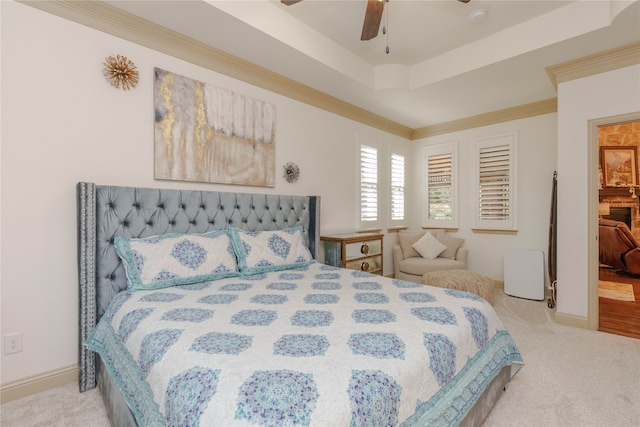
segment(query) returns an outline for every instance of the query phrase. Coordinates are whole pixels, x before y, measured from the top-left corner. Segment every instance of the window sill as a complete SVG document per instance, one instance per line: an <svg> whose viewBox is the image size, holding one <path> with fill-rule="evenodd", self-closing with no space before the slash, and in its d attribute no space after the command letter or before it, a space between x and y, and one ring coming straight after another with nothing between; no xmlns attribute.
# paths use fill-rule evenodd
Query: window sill
<svg viewBox="0 0 640 427"><path fill-rule="evenodd" d="M472 233L485 234L495 234L512 235L516 235L518 232L518 230L495 229L475 228L471 228Z"/></svg>
<svg viewBox="0 0 640 427"><path fill-rule="evenodd" d="M357 233L378 233L378 234L382 232L382 229L380 228L370 228L368 229L361 229L354 231Z"/></svg>

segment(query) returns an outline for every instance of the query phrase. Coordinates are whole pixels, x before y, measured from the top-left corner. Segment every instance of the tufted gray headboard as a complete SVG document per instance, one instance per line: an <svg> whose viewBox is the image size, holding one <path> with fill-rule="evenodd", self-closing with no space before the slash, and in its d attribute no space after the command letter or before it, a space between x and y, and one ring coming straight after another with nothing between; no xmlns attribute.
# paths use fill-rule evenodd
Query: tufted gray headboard
<svg viewBox="0 0 640 427"><path fill-rule="evenodd" d="M108 186L103 186L80 181L77 185L78 224L78 260L80 293L79 334L79 372L80 392L95 388L95 353L85 348L84 343L114 296L127 288L127 280L123 266L115 251L114 240L116 236L143 237L168 233L202 233L210 231L224 229L230 225L250 231L281 229L301 225L311 253L315 259L319 241L320 196L300 196L215 192L204 191Z"/></svg>

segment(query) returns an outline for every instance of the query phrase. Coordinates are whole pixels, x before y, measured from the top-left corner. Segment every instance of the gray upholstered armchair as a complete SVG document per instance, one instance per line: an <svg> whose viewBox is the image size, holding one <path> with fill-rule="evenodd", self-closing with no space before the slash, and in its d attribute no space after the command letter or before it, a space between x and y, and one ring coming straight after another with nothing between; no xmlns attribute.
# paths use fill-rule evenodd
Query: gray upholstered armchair
<svg viewBox="0 0 640 427"><path fill-rule="evenodd" d="M451 269L466 269L466 264L468 253L468 249L460 246L464 243L464 239L454 237L450 235L444 229L429 230L434 237L447 248L433 259L426 258L422 256L414 249L412 245L422 238L425 232L399 232L399 243L393 246L394 276L397 279L411 281L419 283L423 283L423 275L428 272Z"/></svg>

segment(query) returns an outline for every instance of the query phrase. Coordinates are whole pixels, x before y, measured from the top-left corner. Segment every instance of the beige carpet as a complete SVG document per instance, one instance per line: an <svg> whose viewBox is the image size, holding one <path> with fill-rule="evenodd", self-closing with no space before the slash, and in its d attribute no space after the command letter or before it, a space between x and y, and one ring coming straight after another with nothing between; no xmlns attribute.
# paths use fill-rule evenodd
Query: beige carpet
<svg viewBox="0 0 640 427"><path fill-rule="evenodd" d="M640 427L640 340L599 332L562 326L553 322L553 310L548 309L545 301L540 302L505 296L502 291L496 290L494 307L521 350L525 365L512 380L507 389L485 421L484 427ZM0 426L7 427L59 426L64 427L108 427L109 423L97 389L80 395L77 384L70 384L46 392L0 405Z"/></svg>
<svg viewBox="0 0 640 427"><path fill-rule="evenodd" d="M604 298L614 299L624 301L635 302L633 287L631 284L620 283L605 281L598 281L598 296Z"/></svg>
<svg viewBox="0 0 640 427"><path fill-rule="evenodd" d="M513 379L482 427L640 427L640 340L596 331L575 328L557 324L553 321L554 311L547 308L546 303L505 296L503 292L497 291L494 307L513 337L523 356L524 366Z"/></svg>

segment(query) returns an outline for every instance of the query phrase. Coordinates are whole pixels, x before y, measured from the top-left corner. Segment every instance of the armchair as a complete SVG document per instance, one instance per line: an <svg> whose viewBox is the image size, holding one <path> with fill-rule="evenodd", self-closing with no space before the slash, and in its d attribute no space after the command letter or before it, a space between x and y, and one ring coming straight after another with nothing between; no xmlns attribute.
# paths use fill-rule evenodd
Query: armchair
<svg viewBox="0 0 640 427"><path fill-rule="evenodd" d="M465 240L448 235L446 231L442 229L430 230L431 234L447 248L434 259L423 258L412 246L416 242L426 233L422 232L399 232L399 243L395 245L392 250L394 265L394 277L397 279L423 283L423 276L425 273L442 270L455 270L466 269L466 264L468 253L467 248L460 247Z"/></svg>
<svg viewBox="0 0 640 427"><path fill-rule="evenodd" d="M599 259L600 263L619 269L624 273L632 275L640 275L640 246L626 224L623 222L601 218L599 221Z"/></svg>

